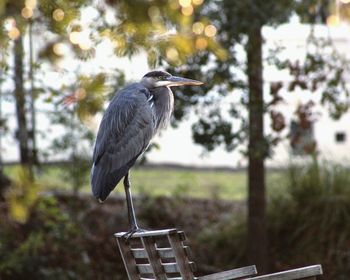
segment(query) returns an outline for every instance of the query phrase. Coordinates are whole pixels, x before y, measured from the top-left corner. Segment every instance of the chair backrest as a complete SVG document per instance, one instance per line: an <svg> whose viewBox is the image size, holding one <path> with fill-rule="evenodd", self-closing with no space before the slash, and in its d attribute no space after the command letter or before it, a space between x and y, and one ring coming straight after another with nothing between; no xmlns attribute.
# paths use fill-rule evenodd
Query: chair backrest
<svg viewBox="0 0 350 280"><path fill-rule="evenodd" d="M135 233L127 240L123 236L123 232L115 234L125 267L130 280L151 280L155 279L166 280L191 280L196 279L193 274L195 270L195 266L194 262L190 261L190 248L183 243L186 239L184 232L173 229L149 231Z"/></svg>

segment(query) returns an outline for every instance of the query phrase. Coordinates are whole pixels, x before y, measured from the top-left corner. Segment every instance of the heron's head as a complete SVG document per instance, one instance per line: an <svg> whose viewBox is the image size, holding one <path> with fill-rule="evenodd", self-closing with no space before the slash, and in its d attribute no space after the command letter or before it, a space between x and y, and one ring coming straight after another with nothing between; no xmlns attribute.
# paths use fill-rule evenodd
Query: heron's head
<svg viewBox="0 0 350 280"><path fill-rule="evenodd" d="M190 85L194 86L201 85L204 83L199 81L180 77L174 76L173 77L170 73L163 71L152 71L148 73L142 78L141 83L150 88L161 87L165 86L170 87L186 85Z"/></svg>

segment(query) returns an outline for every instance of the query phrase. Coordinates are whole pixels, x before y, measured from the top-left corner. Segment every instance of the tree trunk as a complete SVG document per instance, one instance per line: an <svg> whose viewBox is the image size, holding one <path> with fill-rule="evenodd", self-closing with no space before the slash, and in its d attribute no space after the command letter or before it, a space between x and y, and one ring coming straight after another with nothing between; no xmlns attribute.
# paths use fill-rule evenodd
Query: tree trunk
<svg viewBox="0 0 350 280"><path fill-rule="evenodd" d="M248 254L249 260L252 264L256 264L258 271L264 273L268 272L268 241L267 232L265 186L265 173L264 160L266 152L264 137L264 127L263 118L264 114L263 89L263 85L262 46L262 42L261 25L252 23L252 26L248 34L247 55L247 71L249 87L249 147L248 156L249 160L248 173L249 196L248 200Z"/></svg>
<svg viewBox="0 0 350 280"><path fill-rule="evenodd" d="M33 165L37 165L39 164L38 159L38 154L36 140L36 111L35 104L36 98L34 90L34 65L33 50L34 52L33 45L33 22L29 21L28 31L29 39L29 69L30 91L30 104L31 126L31 132L29 136L31 140L31 157L32 163Z"/></svg>
<svg viewBox="0 0 350 280"><path fill-rule="evenodd" d="M4 174L3 167L3 161L1 151L2 153L2 132L4 129L4 128L0 126L0 201L4 201L5 199L5 192L9 185L10 185L10 181L8 177ZM4 70L0 69L0 119L1 121L3 117L2 110L2 100L3 94L2 89L3 75L3 71Z"/></svg>
<svg viewBox="0 0 350 280"><path fill-rule="evenodd" d="M29 149L29 138L27 126L26 111L26 101L24 88L23 73L24 66L23 63L24 54L23 45L23 40L21 35L17 40L14 41L14 63L15 69L14 74L15 90L14 92L16 104L16 108L17 128L18 126L17 135L19 143L20 157L20 163L25 166L31 169L31 157Z"/></svg>

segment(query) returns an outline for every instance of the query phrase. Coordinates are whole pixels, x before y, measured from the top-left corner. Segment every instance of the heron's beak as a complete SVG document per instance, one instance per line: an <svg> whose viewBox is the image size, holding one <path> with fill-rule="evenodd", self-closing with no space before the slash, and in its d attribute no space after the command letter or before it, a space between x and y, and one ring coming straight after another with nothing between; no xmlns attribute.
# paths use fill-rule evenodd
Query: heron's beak
<svg viewBox="0 0 350 280"><path fill-rule="evenodd" d="M182 77L172 76L168 78L166 82L169 83L166 85L171 86L178 86L187 85L198 86L203 84L203 82L191 79L184 78Z"/></svg>

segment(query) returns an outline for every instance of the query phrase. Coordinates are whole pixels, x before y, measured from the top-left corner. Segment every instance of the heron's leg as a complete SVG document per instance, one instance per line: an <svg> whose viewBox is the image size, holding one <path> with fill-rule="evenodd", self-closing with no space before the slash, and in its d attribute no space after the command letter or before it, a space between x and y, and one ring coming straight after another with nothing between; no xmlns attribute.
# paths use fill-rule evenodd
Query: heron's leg
<svg viewBox="0 0 350 280"><path fill-rule="evenodd" d="M132 233L136 232L140 229L139 228L137 224L135 212L134 210L132 198L130 189L129 172L128 172L124 178L124 185L126 197L127 206L128 214L128 218L130 227L130 231L128 232Z"/></svg>

